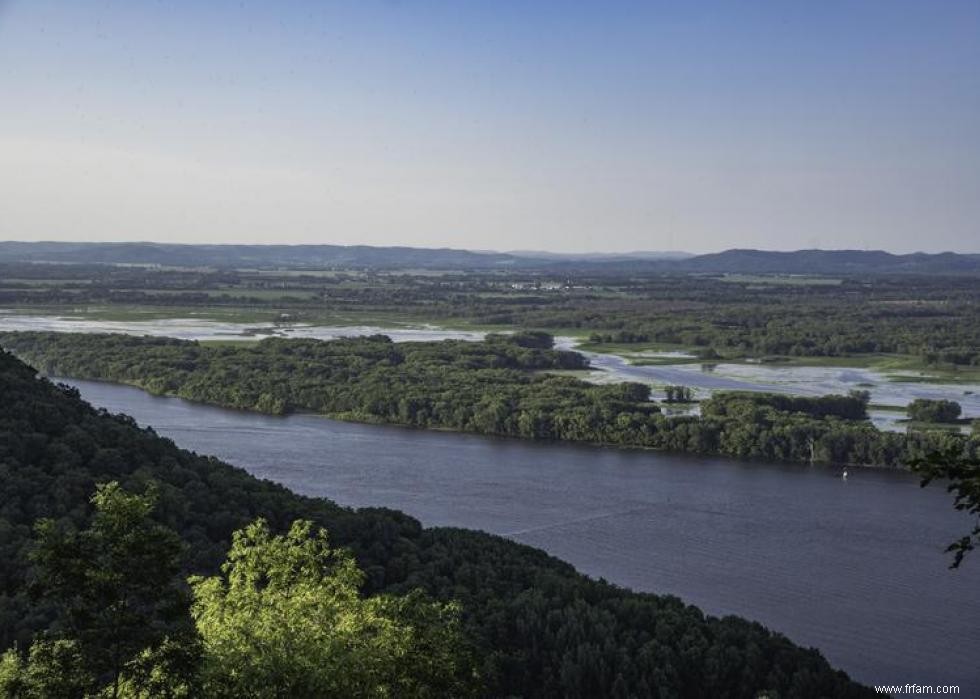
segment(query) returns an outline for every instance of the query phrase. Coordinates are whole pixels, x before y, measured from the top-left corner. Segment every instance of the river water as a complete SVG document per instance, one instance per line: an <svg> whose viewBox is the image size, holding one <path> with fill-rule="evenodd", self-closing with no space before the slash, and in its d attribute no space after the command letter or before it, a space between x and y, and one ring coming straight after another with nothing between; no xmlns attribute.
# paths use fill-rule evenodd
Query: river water
<svg viewBox="0 0 980 699"><path fill-rule="evenodd" d="M427 525L449 525L486 530L546 550L591 575L638 590L674 594L714 615L735 614L759 621L802 645L818 647L832 663L866 684L959 684L965 697L980 697L980 552L958 571L949 571L943 545L969 530L970 519L952 510L950 497L941 487L919 488L915 477L899 472L853 469L845 482L836 469L751 463L644 452L545 444L337 422L313 416L274 417L226 410L147 394L134 388L71 380L91 403L131 415L186 448L214 455L306 495L323 496L349 506L387 506L408 512Z"/></svg>
<svg viewBox="0 0 980 699"><path fill-rule="evenodd" d="M895 380L872 369L856 367L787 366L783 365L722 363L642 365L632 364L625 356L583 352L596 372L590 378L597 381L634 381L658 385L683 385L692 388L697 398L704 398L716 391L738 390L772 392L808 396L845 394L853 390L869 391L872 405L903 406L918 398L955 401L961 405L963 418L980 418L980 383L939 383L923 380L907 381ZM906 417L904 411L871 410L870 418L878 428L904 432L906 427L900 420ZM559 346L565 349L576 349L573 338L559 338ZM969 426L961 429L969 433Z"/></svg>

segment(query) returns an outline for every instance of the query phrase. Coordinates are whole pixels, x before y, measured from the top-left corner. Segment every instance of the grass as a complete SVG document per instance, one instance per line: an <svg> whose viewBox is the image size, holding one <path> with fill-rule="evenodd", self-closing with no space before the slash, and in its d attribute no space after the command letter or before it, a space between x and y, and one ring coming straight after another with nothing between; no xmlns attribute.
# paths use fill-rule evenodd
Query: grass
<svg viewBox="0 0 980 699"><path fill-rule="evenodd" d="M364 278L367 276L364 272L355 270L346 271L344 270L276 270L254 269L243 268L236 271L260 276L269 276L278 278L285 277L305 277L334 278L340 276L347 278L353 277L360 278Z"/></svg>
<svg viewBox="0 0 980 699"><path fill-rule="evenodd" d="M591 370L587 369L583 370L576 370L550 369L548 370L542 370L536 373L560 376L565 376L583 380L587 379L598 370Z"/></svg>
<svg viewBox="0 0 980 699"><path fill-rule="evenodd" d="M883 374L889 381L915 383L958 384L980 383L980 368L951 365L929 365L918 356L881 353L858 354L837 356L792 356L774 355L762 357L723 357L712 359L693 357L641 357L642 352L665 352L678 351L695 353L699 348L661 343L584 343L578 345L577 349L599 353L608 353L621 355L636 366L655 366L722 363L761 366L804 367L832 367L844 369L868 369Z"/></svg>
<svg viewBox="0 0 980 699"><path fill-rule="evenodd" d="M720 279L725 282L740 283L748 283L766 285L797 286L836 286L842 283L843 279L835 278L801 275L788 275L742 274L733 273L721 275Z"/></svg>
<svg viewBox="0 0 980 699"><path fill-rule="evenodd" d="M56 279L10 278L4 279L5 284L13 286L32 287L59 288L63 286L70 286L75 285L82 286L91 285L92 280L86 279Z"/></svg>
<svg viewBox="0 0 980 699"><path fill-rule="evenodd" d="M913 376L901 374L889 375L888 379L893 382L910 383L961 384L971 384L980 383L980 369L962 369L948 370L929 368L928 372Z"/></svg>
<svg viewBox="0 0 980 699"><path fill-rule="evenodd" d="M909 420L897 420L896 423L905 426L914 430L935 430L960 433L965 425L967 427L971 424L971 419L963 419L950 423L937 423Z"/></svg>
<svg viewBox="0 0 980 699"><path fill-rule="evenodd" d="M626 356L630 360L630 364L636 366L666 366L696 364L706 364L717 363L719 360L711 360L694 357L638 357L634 358Z"/></svg>
<svg viewBox="0 0 980 699"><path fill-rule="evenodd" d="M773 356L757 358L730 358L715 360L720 363L737 363L761 365L772 365L796 367L820 367L861 368L873 370L886 376L890 381L924 383L969 383L980 382L980 368L968 367L958 367L954 365L929 365L918 356L880 353L870 353L838 356Z"/></svg>
<svg viewBox="0 0 980 699"><path fill-rule="evenodd" d="M761 364L777 364L783 366L827 367L885 369L883 368L902 369L911 369L915 368L911 362L915 358L905 355L895 355L879 353L861 354L837 356L796 356L774 355L755 358L742 358L723 361L730 361Z"/></svg>
<svg viewBox="0 0 980 699"><path fill-rule="evenodd" d="M629 343L594 343L588 341L588 337L591 333L577 328L574 332L570 331L566 334L572 334L583 339L576 349L590 352L626 355L648 352L693 351L690 346L676 344L651 342Z"/></svg>
<svg viewBox="0 0 980 699"><path fill-rule="evenodd" d="M310 297L314 292L282 290L210 290L209 295L217 299L248 293L271 300L284 299L279 307L251 306L247 304L194 306L179 304L180 292L174 295L178 303L171 306L127 305L23 305L9 310L15 313L52 316L57 315L96 321L151 321L171 319L195 319L246 324L273 324L283 312L292 315L295 322L323 326L373 326L382 329L410 328L431 325L441 329L478 332L510 332L520 329L510 325L487 325L460 318L446 318L388 311L341 311L304 305L292 307L287 298ZM811 356L726 357L714 359L691 357L671 357L641 356L645 353L674 352L695 352L698 348L687 345L655 342L633 343L592 343L587 340L591 331L580 328L544 327L555 336L569 336L579 340L576 349L589 352L621 355L634 365L647 366L718 363L811 367L866 368L882 373L891 381L913 383L960 384L980 383L980 367L930 366L917 356L879 353L829 357Z"/></svg>
<svg viewBox="0 0 980 699"><path fill-rule="evenodd" d="M287 301L291 299L306 301L311 300L317 297L317 291L298 289L261 289L231 288L229 289L204 289L200 290L178 289L147 289L146 292L157 295L174 297L206 295L210 298L217 298L244 299L251 298L263 300L282 300Z"/></svg>
<svg viewBox="0 0 980 699"><path fill-rule="evenodd" d="M260 307L243 304L227 305L183 305L179 303L166 306L128 304L94 305L19 305L2 311L22 315L61 316L94 321L153 321L173 319L192 319L247 324L271 324L279 320L282 313L290 313L294 322L322 326L370 326L385 329L417 328L431 326L437 329L476 332L513 332L522 329L512 325L479 323L460 318L448 318L387 311L352 311L304 306L294 307L287 304L276 307L264 306ZM558 328L543 328L555 336L586 337L586 332L579 328Z"/></svg>
<svg viewBox="0 0 980 699"><path fill-rule="evenodd" d="M175 319L197 319L243 323L253 323L272 322L279 317L280 310L232 307L169 306L164 307L114 304L109 306L66 306L20 307L14 310L22 314L32 314L50 316L62 316L97 321L149 321Z"/></svg>
<svg viewBox="0 0 980 699"><path fill-rule="evenodd" d="M199 345L213 347L242 347L244 342L246 344L259 341L269 336L243 336L241 340L197 340Z"/></svg>
<svg viewBox="0 0 980 699"><path fill-rule="evenodd" d="M870 410L874 410L882 412L891 412L905 414L907 409L903 406L871 403L867 406Z"/></svg>
<svg viewBox="0 0 980 699"><path fill-rule="evenodd" d="M10 310L15 313L29 315L63 316L98 321L148 321L172 319L198 319L237 323L272 323L279 319L282 313L289 313L298 322L320 325L336 325L341 326L368 325L393 328L426 324L427 319L400 314L364 312L342 312L325 309L296 309L286 306L278 308L257 307L244 305L226 306L151 306L114 304L110 305L64 306L20 306Z"/></svg>

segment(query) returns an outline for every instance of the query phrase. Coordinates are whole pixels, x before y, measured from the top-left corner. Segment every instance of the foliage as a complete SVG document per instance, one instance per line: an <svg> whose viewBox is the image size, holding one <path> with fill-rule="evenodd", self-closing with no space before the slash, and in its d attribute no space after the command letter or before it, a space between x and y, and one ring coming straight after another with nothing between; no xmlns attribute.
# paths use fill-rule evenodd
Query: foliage
<svg viewBox="0 0 980 699"><path fill-rule="evenodd" d="M933 451L957 449L967 456L980 451L980 442L953 433L917 432L906 435L880 431L867 421L868 392L816 397L722 391L701 403L701 416L665 416L650 400L650 387L637 383L596 385L564 376L541 374L540 369L583 367L583 358L575 353L541 348L552 341L548 335L491 336L485 343L452 341L394 343L384 336L329 341L270 339L244 345L216 346L170 339L91 334L13 333L0 336L3 344L53 374L137 384L149 390L228 407L274 413L308 411L353 420L439 428L528 439L574 441L751 458L894 466L900 467Z"/></svg>
<svg viewBox="0 0 980 699"><path fill-rule="evenodd" d="M687 402L691 402L693 398L693 392L689 387L678 385L669 385L665 387L665 403Z"/></svg>
<svg viewBox="0 0 980 699"><path fill-rule="evenodd" d="M519 269L431 274L388 273L374 269L334 269L330 271L199 269L200 261L189 260L195 269L160 269L82 264L0 264L0 306L67 307L103 306L112 309L136 304L174 315L189 307L208 310L247 309L247 314L271 320L284 313L297 320L375 318L533 328L569 329L603 342L683 345L701 358L766 357L835 357L888 354L906 355L923 364L949 369L980 367L980 287L973 276L848 273L834 280L771 276L735 277L719 273L711 275L674 273L626 263L534 270Z"/></svg>
<svg viewBox="0 0 980 699"><path fill-rule="evenodd" d="M476 689L470 656L461 633L457 605L432 603L418 592L399 597L382 595L362 599L359 591L365 577L348 551L329 548L326 531L305 520L294 522L287 536L272 536L266 521L260 519L236 533L221 576L191 578L193 608L180 607L176 625L169 601L178 578L172 531L151 521L152 497L126 494L115 482L100 487L93 499L96 509L91 526L74 536L53 543L49 519L39 524L38 564L47 583L44 592L59 604L56 638L42 636L33 642L26 664L11 650L0 663L4 696L213 697L387 697L464 696ZM79 585L70 605L64 604L65 584ZM160 546L147 539L148 532L163 542ZM161 563L154 565L147 555L159 555ZM106 609L93 610L94 601L101 601ZM99 578L95 588L85 579Z"/></svg>
<svg viewBox="0 0 980 699"><path fill-rule="evenodd" d="M910 403L907 408L907 414L911 420L920 422L939 423L947 423L954 422L959 419L961 412L961 407L958 403L948 400L937 400L918 398Z"/></svg>
<svg viewBox="0 0 980 699"><path fill-rule="evenodd" d="M192 612L204 644L204 692L213 697L241 697L458 696L467 692L460 670L466 666L451 650L462 646L455 606L429 605L417 596L397 599L385 595L362 599L358 592L364 578L350 554L329 547L325 529L315 531L310 521L296 521L285 536L272 536L266 522L260 519L236 534L221 576L191 578L195 599ZM413 612L409 607L427 607Z"/></svg>
<svg viewBox="0 0 980 699"><path fill-rule="evenodd" d="M914 463L915 470L922 475L921 486L925 486L935 480L947 480L947 490L954 495L954 508L976 517L976 522L969 533L948 546L947 551L954 554L952 568L958 568L966 555L980 545L980 459L966 459L956 452L935 452Z"/></svg>
<svg viewBox="0 0 980 699"><path fill-rule="evenodd" d="M590 344L634 344L650 342L651 338L647 334L628 331L618 331L610 333L590 333L588 340Z"/></svg>
<svg viewBox="0 0 980 699"><path fill-rule="evenodd" d="M32 636L57 624L54 610L26 595L32 522L49 517L66 527L83 528L88 522L88 499L96 484L118 480L126 491L143 491L150 481L158 483L153 520L178 532L184 543L183 574L214 575L223 561L234 531L263 516L274 531L285 531L294 520L303 519L330 530L333 543L351 550L365 574L365 594L405 594L419 588L443 604L458 600L463 634L475 645L485 696L591 697L611 695L615 686L623 695L689 698L715 696L754 698L763 692L794 697L872 697L874 693L850 682L815 651L802 649L759 625L735 618L714 619L672 597L635 593L579 575L571 567L535 549L483 533L452 529L425 529L402 513L379 509L350 510L321 499L302 497L216 460L184 451L127 418L92 409L75 392L36 378L33 371L9 355L0 353L0 534L0 648L28 647Z"/></svg>
<svg viewBox="0 0 980 699"><path fill-rule="evenodd" d="M200 685L199 671L203 652L196 628L191 628L179 635L165 638L157 645L145 648L126 663L125 672L120 680L119 696L135 699L195 699L202 696L202 689Z"/></svg>
<svg viewBox="0 0 980 699"><path fill-rule="evenodd" d="M750 405L757 408L769 408L780 412L801 414L813 418L820 419L832 417L850 420L864 420L867 416L867 410L870 394L865 391L853 391L848 395L829 395L817 397L797 396L783 394L730 391L719 393L703 404L702 411L704 415L722 416L727 415L734 406Z"/></svg>
<svg viewBox="0 0 980 699"><path fill-rule="evenodd" d="M24 663L15 647L7 650L0 656L0 697L12 699L27 694L23 675L24 669Z"/></svg>
<svg viewBox="0 0 980 699"><path fill-rule="evenodd" d="M75 640L63 639L54 640L42 637L32 643L27 660L20 659L16 649L7 650L0 662L0 695L6 699L77 699L93 696L94 679L86 666L79 644Z"/></svg>
<svg viewBox="0 0 980 699"><path fill-rule="evenodd" d="M66 531L51 519L43 519L36 525L37 543L31 557L37 571L35 589L56 607L61 633L74 643L84 666L97 680L112 685L114 697L126 662L144 648L154 647L170 634L177 633L186 618L187 595L176 583L181 545L178 535L148 518L156 497L151 491L145 496L127 494L116 481L98 487L93 499L95 515L89 528L76 532Z"/></svg>

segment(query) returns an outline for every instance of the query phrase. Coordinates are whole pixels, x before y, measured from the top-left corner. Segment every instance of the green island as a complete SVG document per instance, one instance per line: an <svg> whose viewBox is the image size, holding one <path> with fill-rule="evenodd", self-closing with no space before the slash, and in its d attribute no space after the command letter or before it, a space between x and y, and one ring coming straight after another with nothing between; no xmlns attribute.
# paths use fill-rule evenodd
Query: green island
<svg viewBox="0 0 980 699"><path fill-rule="evenodd" d="M50 375L125 383L153 392L226 407L275 414L311 412L339 419L462 431L488 435L656 449L744 458L903 468L938 451L973 459L980 451L979 439L943 430L912 430L905 434L877 430L867 419L868 394L858 391L846 396L801 397L747 392L720 392L700 402L700 415L668 416L650 398L650 386L637 383L591 384L575 377L548 372L585 369L588 363L579 353L552 349L553 338L542 331L490 336L483 342L448 341L395 343L383 336L326 341L272 338L250 343L207 344L193 341L121 335L22 332L0 334L0 344Z"/></svg>
<svg viewBox="0 0 980 699"><path fill-rule="evenodd" d="M325 500L301 496L214 459L187 452L126 417L91 408L73 389L54 386L8 353L0 353L0 556L0 648L31 648L28 658L10 650L0 658L0 689L8 696L230 696L236 686L228 677L250 682L248 697L300 696L312 687L317 696L552 696L556 697L715 696L871 697L875 694L832 669L817 651L803 649L757 624L733 617L713 618L673 597L634 593L584 576L543 552L491 535L459 529L425 529L407 515L384 509L349 510ZM341 615L362 632L340 657L329 641L344 631L303 624L304 614L312 614ZM315 635L315 642L278 653L276 626L263 621L271 616L294 623L293 644ZM336 672L315 672L319 662ZM196 345L172 344L181 351Z"/></svg>

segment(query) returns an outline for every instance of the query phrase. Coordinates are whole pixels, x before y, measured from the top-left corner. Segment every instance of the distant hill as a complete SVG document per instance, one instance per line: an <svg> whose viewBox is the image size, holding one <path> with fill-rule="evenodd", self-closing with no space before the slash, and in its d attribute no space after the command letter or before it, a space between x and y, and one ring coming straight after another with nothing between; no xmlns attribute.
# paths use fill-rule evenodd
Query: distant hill
<svg viewBox="0 0 980 699"><path fill-rule="evenodd" d="M341 268L456 270L524 270L579 271L595 273L669 273L809 274L828 275L867 274L980 274L980 254L940 253L936 254L918 253L898 255L882 251L846 250L804 250L785 252L739 249L700 255L672 252L649 252L572 254L526 251L504 253L443 248L382 247L326 245L192 245L145 242L117 243L0 242L0 262L29 262L152 265L183 267L324 269Z"/></svg>
<svg viewBox="0 0 980 699"><path fill-rule="evenodd" d="M531 259L573 262L607 262L649 260L679 260L693 258L694 254L676 251L637 251L618 253L559 253L544 251L523 251L508 251L506 254L518 257Z"/></svg>
<svg viewBox="0 0 980 699"><path fill-rule="evenodd" d="M252 268L321 268L478 269L506 268L519 263L519 257L500 253L482 253L444 248L436 249L401 247L343 246L335 245L191 245L144 242L122 243L0 242L0 262L32 262L151 265L187 267Z"/></svg>
<svg viewBox="0 0 980 699"><path fill-rule="evenodd" d="M734 249L718 253L695 256L675 265L675 269L694 272L789 274L816 274L829 275L855 273L925 273L929 274L980 273L980 254L961 254L948 252L935 254L918 253L899 255L881 251L845 250L802 250L790 252L781 252L744 249Z"/></svg>

